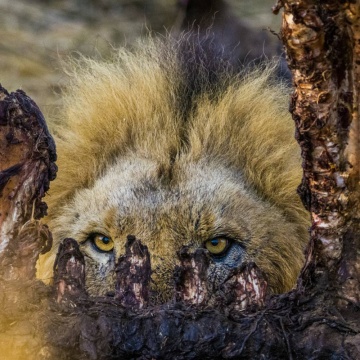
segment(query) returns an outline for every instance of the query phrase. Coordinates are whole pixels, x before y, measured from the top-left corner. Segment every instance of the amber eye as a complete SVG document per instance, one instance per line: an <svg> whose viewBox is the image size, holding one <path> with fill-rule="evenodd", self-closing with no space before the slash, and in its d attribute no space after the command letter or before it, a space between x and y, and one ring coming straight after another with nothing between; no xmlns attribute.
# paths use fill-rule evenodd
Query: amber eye
<svg viewBox="0 0 360 360"><path fill-rule="evenodd" d="M114 243L112 239L111 238L101 234L94 234L91 236L91 240L93 245L95 249L96 250L100 252L111 252L114 248Z"/></svg>
<svg viewBox="0 0 360 360"><path fill-rule="evenodd" d="M218 237L207 241L205 243L205 247L211 254L216 255L221 255L224 253L225 253L229 246L230 242L228 239L222 237Z"/></svg>

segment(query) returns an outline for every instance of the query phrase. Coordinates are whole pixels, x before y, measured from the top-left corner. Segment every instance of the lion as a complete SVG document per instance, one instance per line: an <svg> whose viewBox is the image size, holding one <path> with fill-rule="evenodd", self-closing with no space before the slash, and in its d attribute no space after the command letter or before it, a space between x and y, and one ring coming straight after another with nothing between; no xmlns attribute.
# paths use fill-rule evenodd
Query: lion
<svg viewBox="0 0 360 360"><path fill-rule="evenodd" d="M147 246L151 255L152 273L152 291L155 302L161 303L172 299L173 270L177 262L177 252L185 245L193 249L205 248L213 261L207 275L215 289L225 280L233 269L246 262L253 261L265 275L272 293L286 292L294 286L304 260L303 250L308 238L309 217L295 190L302 176L300 151L294 138L294 126L288 111L288 89L275 75L274 64L269 63L250 70L234 71L224 54L205 39L184 35L177 39L148 39L139 43L135 49L119 49L111 60L95 60L83 57L71 61L70 82L65 92L63 106L52 125L57 146L59 172L45 200L49 207L47 221L54 237L53 250L39 259L37 276L48 283L52 278L52 270L58 245L65 238L75 238L85 256L87 290L90 295L111 296L114 292L114 269L118 258L123 254L127 236L134 235Z"/></svg>

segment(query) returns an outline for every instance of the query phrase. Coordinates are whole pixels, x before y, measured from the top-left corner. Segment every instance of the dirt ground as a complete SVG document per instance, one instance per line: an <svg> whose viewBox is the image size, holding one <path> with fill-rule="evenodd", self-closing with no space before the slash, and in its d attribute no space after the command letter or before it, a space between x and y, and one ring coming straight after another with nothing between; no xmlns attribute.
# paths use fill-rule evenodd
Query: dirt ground
<svg viewBox="0 0 360 360"><path fill-rule="evenodd" d="M61 66L61 59L78 52L94 57L107 57L114 48L134 43L139 36L144 36L149 30L163 34L170 30L179 28L183 18L183 11L180 4L185 0L20 0L0 0L0 83L10 91L21 88L36 101L46 116L57 107L61 87L67 80ZM242 19L248 26L259 31L279 30L280 16L272 15L271 10L274 0L228 0L235 15Z"/></svg>

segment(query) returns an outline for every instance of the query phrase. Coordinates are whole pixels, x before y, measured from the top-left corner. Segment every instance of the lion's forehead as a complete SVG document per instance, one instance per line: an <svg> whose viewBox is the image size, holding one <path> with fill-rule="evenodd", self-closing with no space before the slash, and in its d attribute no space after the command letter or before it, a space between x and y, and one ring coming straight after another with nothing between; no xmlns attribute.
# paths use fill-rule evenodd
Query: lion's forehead
<svg viewBox="0 0 360 360"><path fill-rule="evenodd" d="M177 218L184 212L198 213L200 211L205 214L211 212L215 215L223 214L227 208L237 205L236 197L242 197L237 206L244 206L252 204L253 193L250 195L241 182L241 174L237 174L229 169L196 163L181 163L174 167L174 172L171 180L166 181L158 175L159 164L148 160L140 160L136 164L130 159L114 165L101 177L97 179L91 188L78 191L74 198L73 205L81 209L86 208L88 217L90 210L95 213L103 213L111 208L119 217L134 216L145 221L145 215L154 218L157 214L162 217L171 216L174 212Z"/></svg>
<svg viewBox="0 0 360 360"><path fill-rule="evenodd" d="M159 174L159 164L150 160L142 159L135 161L129 158L114 165L96 181L92 187L78 191L71 202L62 211L60 224L67 224L61 233L67 232L69 237L74 237L79 241L83 241L89 233L96 232L104 233L123 240L129 233L145 240L156 237L167 242L172 241L186 243L202 243L206 238L226 232L236 233L238 238L248 237L247 234L256 220L256 212L259 216L266 211L266 204L255 200L239 179L242 175L212 164L181 162L175 165L171 181L164 181ZM248 221L247 214L252 214Z"/></svg>

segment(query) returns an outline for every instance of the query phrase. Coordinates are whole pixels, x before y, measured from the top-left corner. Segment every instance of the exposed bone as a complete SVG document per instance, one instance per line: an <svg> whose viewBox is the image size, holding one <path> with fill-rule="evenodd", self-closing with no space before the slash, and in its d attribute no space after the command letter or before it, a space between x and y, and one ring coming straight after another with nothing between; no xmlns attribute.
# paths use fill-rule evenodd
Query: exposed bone
<svg viewBox="0 0 360 360"><path fill-rule="evenodd" d="M360 144L359 139L359 91L360 69L359 63L360 49L360 1L329 1L315 2L311 0L293 1L295 0L278 1L278 7L284 6L282 36L287 52L288 62L293 74L294 90L292 95L290 107L296 127L296 137L302 150L304 176L299 192L312 215L311 240L309 247L307 263L300 280L305 277L308 282L308 274L315 268L314 278L327 282L332 277L331 283L341 283L337 290L340 298L359 299L360 285L360 254L356 249L360 243L356 234L360 220L359 205L360 192L359 173ZM344 257L343 251L351 246L355 250Z"/></svg>
<svg viewBox="0 0 360 360"><path fill-rule="evenodd" d="M207 281L207 272L210 260L208 252L204 249L197 249L192 253L188 247L184 246L180 251L178 255L180 260L180 265L175 268L175 288L176 293L175 296L177 301L181 301L191 305L203 305L207 303L209 299L209 293Z"/></svg>
<svg viewBox="0 0 360 360"><path fill-rule="evenodd" d="M74 299L85 294L85 264L84 257L80 250L77 242L73 239L67 238L60 244L54 266L54 284L56 291L56 301L59 303L68 299Z"/></svg>
<svg viewBox="0 0 360 360"><path fill-rule="evenodd" d="M264 306L267 295L267 283L260 270L255 263L248 263L235 270L220 288L222 293L227 300L226 303L227 307L242 311L249 308L259 309L260 307Z"/></svg>
<svg viewBox="0 0 360 360"><path fill-rule="evenodd" d="M146 245L142 245L140 241L133 236L129 235L125 246L126 254L120 257L116 266L116 274L115 297L123 306L128 307L141 309L146 306L149 300L149 288L151 276L151 271L150 256Z"/></svg>
<svg viewBox="0 0 360 360"><path fill-rule="evenodd" d="M0 270L1 276L5 279L35 279L35 265L40 252L46 252L51 246L52 239L50 230L38 220L46 213L46 204L40 201L49 187L49 182L56 176L56 167L54 163L56 159L55 145L49 133L43 116L36 104L20 90L10 94L0 86Z"/></svg>

